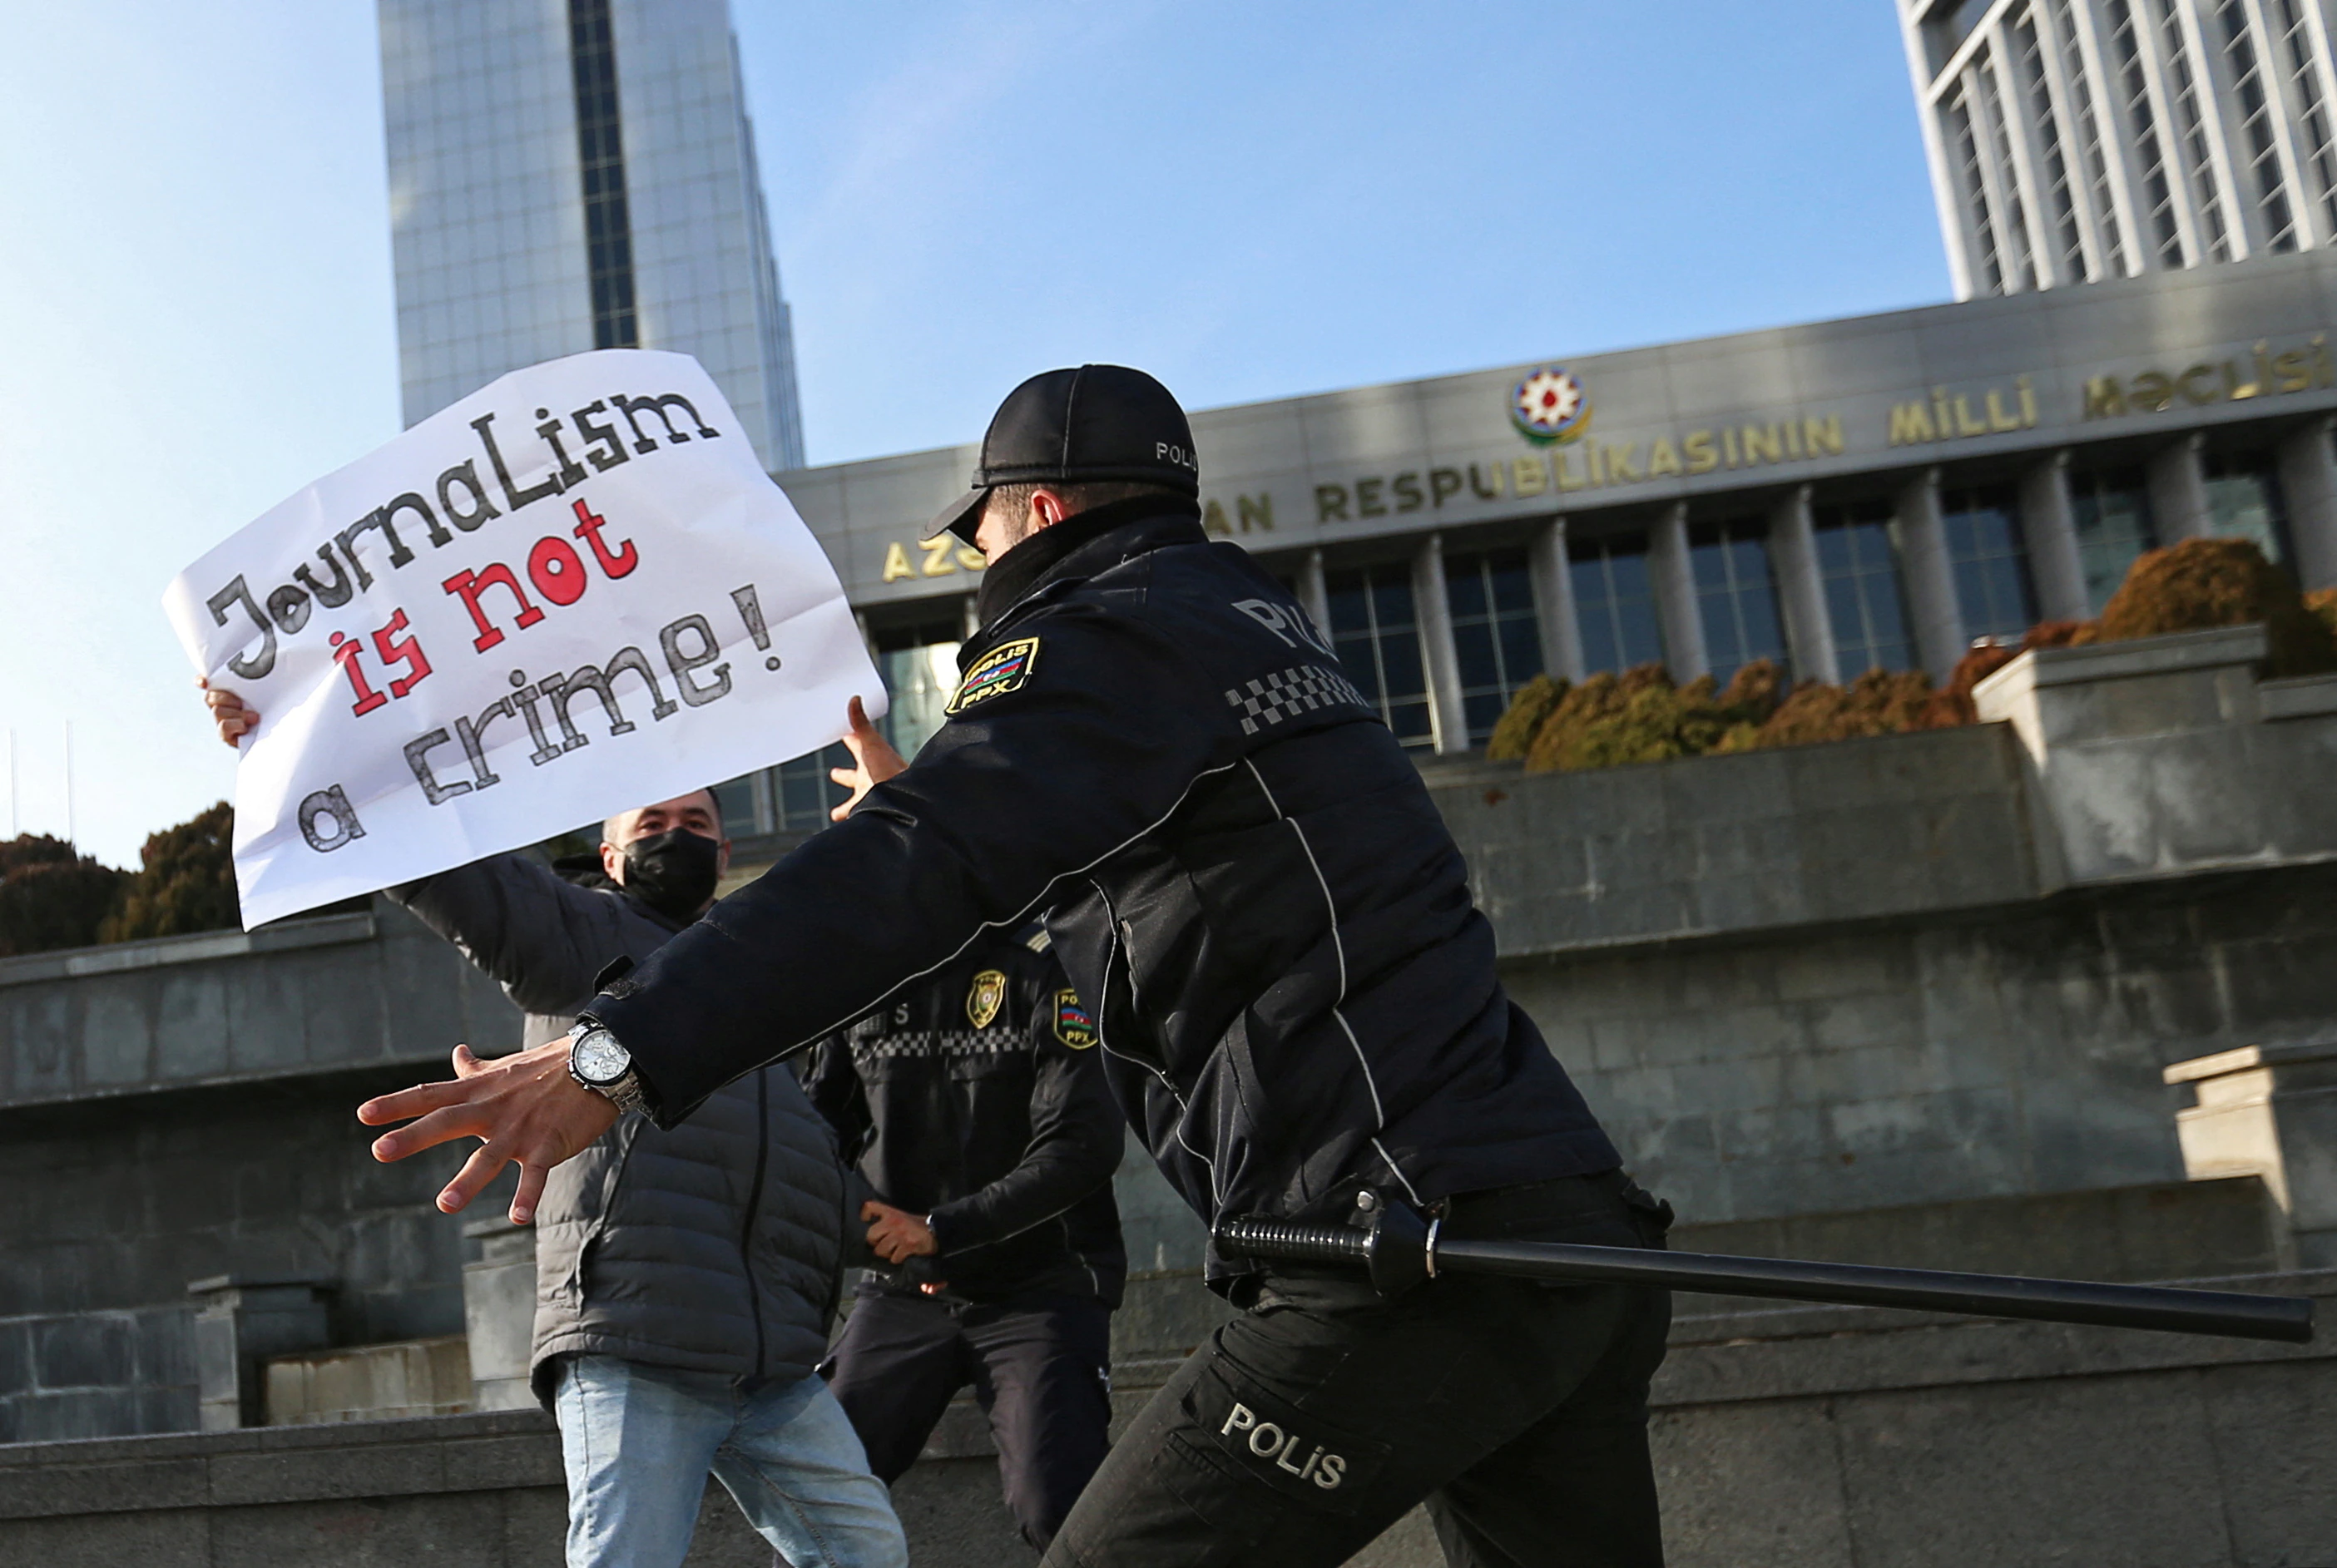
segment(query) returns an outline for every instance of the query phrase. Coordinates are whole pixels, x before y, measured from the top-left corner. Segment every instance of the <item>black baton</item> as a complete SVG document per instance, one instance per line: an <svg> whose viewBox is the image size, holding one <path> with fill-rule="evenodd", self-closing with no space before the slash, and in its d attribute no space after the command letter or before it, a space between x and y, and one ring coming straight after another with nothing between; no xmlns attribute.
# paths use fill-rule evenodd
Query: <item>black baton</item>
<svg viewBox="0 0 2337 1568"><path fill-rule="evenodd" d="M1250 1216L1224 1221L1213 1238L1221 1253L1252 1259L1363 1267L1381 1294L1393 1296L1427 1278L1445 1273L1496 1274L1547 1281L1638 1284L1720 1294L1951 1312L2303 1343L2312 1340L2313 1303L2308 1299L2185 1289L1692 1253L1574 1243L1468 1240L1448 1237L1401 1203L1381 1207L1367 1229L1300 1225Z"/></svg>

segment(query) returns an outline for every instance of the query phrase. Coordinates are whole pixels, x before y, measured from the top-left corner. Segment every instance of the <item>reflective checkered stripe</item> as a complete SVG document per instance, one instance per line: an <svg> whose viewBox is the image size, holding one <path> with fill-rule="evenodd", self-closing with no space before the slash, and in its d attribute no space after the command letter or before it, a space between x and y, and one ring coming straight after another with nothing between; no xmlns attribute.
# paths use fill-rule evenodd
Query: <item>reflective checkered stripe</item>
<svg viewBox="0 0 2337 1568"><path fill-rule="evenodd" d="M1227 704L1242 712L1241 726L1244 735L1253 735L1293 716L1332 706L1347 705L1371 711L1371 706L1345 677L1331 669L1311 665L1295 667L1251 680L1225 693Z"/></svg>
<svg viewBox="0 0 2337 1568"><path fill-rule="evenodd" d="M851 1043L855 1057L862 1061L907 1057L1000 1056L1029 1051L1032 1044L1024 1032L1008 1027L977 1030L887 1030L874 1037L855 1037Z"/></svg>

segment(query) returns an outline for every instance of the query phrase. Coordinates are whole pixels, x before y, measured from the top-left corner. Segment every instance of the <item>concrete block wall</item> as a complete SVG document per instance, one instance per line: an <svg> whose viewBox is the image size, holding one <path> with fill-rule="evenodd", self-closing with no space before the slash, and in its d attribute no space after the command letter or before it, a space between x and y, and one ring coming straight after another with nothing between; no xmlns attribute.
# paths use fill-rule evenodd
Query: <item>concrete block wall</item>
<svg viewBox="0 0 2337 1568"><path fill-rule="evenodd" d="M43 1442L139 1433L192 1430L197 1425L198 1389L188 1305L171 1305L140 1309L34 1314L0 1319L0 1444Z"/></svg>
<svg viewBox="0 0 2337 1568"><path fill-rule="evenodd" d="M1651 1436L1674 1568L1964 1568L1975 1563L2072 1563L2165 1568L2310 1568L2332 1561L2330 1520L2337 1517L2337 1349L1857 1310L1791 1308L1680 1318L1654 1391ZM564 1505L555 1435L540 1411L0 1448L0 1562L206 1568L280 1562L330 1568L419 1561L476 1568L552 1568L560 1562ZM965 1451L923 1460L895 1489L915 1562L941 1568L1025 1568L1033 1559L1007 1524L988 1457ZM689 1568L762 1568L770 1558L717 1487L709 1487ZM1354 1559L1355 1568L1427 1568L1442 1560L1416 1512ZM2337 1301L2337 1273L2234 1281L2235 1286ZM1124 1386L1116 1400L1123 1417L1150 1389Z"/></svg>
<svg viewBox="0 0 2337 1568"><path fill-rule="evenodd" d="M1964 918L1895 921L1508 959L1503 979L1567 1064L1642 1178L1698 1222L2183 1179L2174 1117L2183 1100L2161 1081L2167 1065L2267 1037L2291 1037L2337 1019L2337 863L2067 892Z"/></svg>

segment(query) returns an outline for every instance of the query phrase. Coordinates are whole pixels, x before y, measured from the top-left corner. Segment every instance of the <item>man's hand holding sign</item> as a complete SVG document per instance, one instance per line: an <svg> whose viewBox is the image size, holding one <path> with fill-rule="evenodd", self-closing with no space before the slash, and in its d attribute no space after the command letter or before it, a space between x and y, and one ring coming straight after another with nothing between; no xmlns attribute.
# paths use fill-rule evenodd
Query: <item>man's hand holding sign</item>
<svg viewBox="0 0 2337 1568"><path fill-rule="evenodd" d="M425 876L542 840L549 828L599 818L796 756L833 740L848 704L861 766L881 747L861 698L883 714L884 693L831 566L784 495L762 471L726 401L687 355L614 349L575 356L509 375L277 507L181 574L164 605L199 671L222 738L239 746L235 860L247 926ZM513 1159L524 1166L513 1218L531 1219L548 1169L591 1144L618 1115L611 1100L573 1081L566 1039L488 1062L457 1047L455 1082L373 1102L359 1114L371 1124L422 1116L375 1144L385 1161L467 1135L483 1144L439 1200L452 1213Z"/></svg>

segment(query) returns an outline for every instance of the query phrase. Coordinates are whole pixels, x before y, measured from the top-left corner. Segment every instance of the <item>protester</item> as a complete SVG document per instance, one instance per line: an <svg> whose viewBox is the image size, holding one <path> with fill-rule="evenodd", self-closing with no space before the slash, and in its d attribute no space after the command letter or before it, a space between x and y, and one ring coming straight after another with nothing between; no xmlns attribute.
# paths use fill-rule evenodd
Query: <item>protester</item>
<svg viewBox="0 0 2337 1568"><path fill-rule="evenodd" d="M823 1042L807 1059L806 1087L879 1198L864 1204L872 1250L897 1269L864 1274L847 1325L823 1370L865 1444L874 1473L889 1484L909 1470L955 1391L971 1382L994 1437L1003 1495L1025 1538L1043 1551L1106 1453L1110 1414L1110 1316L1120 1301L1127 1263L1110 1180L1124 1146L1123 1125L1096 1055L1094 1024L1051 955L1043 930L1021 937L990 935L887 1007Z"/></svg>
<svg viewBox="0 0 2337 1568"><path fill-rule="evenodd" d="M592 1001L582 1043L668 1124L731 1077L890 1000L992 930L1042 909L1060 959L1095 1018L1113 1088L1173 1185L1209 1221L1252 1213L1319 1222L1410 1203L1458 1236L1658 1246L1669 1212L1635 1187L1579 1094L1499 980L1492 930L1471 900L1465 866L1416 769L1286 589L1233 543L1210 541L1199 523L1195 447L1182 410L1151 377L1112 366L1041 375L1009 395L987 433L973 491L936 520L990 558L949 720L906 770L870 789L855 810ZM1342 1563L1424 1498L1452 1562L1650 1566L1662 1557L1646 1428L1648 1380L1663 1354L1668 1299L1658 1290L1446 1275L1384 1300L1361 1278L1226 1256L1211 1249L1209 1281L1244 1310L1179 1369L1115 1446L1046 1553L1049 1563L1272 1563L1283 1568ZM470 1077L382 1096L359 1108L368 1124L421 1118L376 1142L386 1160L470 1135L485 1144L444 1195L457 1206L515 1159L523 1213L549 1171L592 1144L615 1114L569 1079L559 1043Z"/></svg>
<svg viewBox="0 0 2337 1568"><path fill-rule="evenodd" d="M688 1553L709 1473L723 1483L757 1530L796 1568L889 1568L907 1563L903 1530L844 1412L816 1375L836 1298L847 1190L828 1129L784 1066L746 1074L668 1127L632 1114L551 1183L536 1217L538 1284L530 1381L560 1425L569 1496L567 1560L572 1568L678 1566ZM712 792L703 790L609 818L599 851L607 888L577 886L522 854L500 854L392 890L389 895L458 947L526 1012L524 1044L561 1041L606 966L647 958L708 909L728 855ZM231 745L260 722L231 692L207 692L221 736ZM455 1070L474 1075L486 1066L462 1049Z"/></svg>

